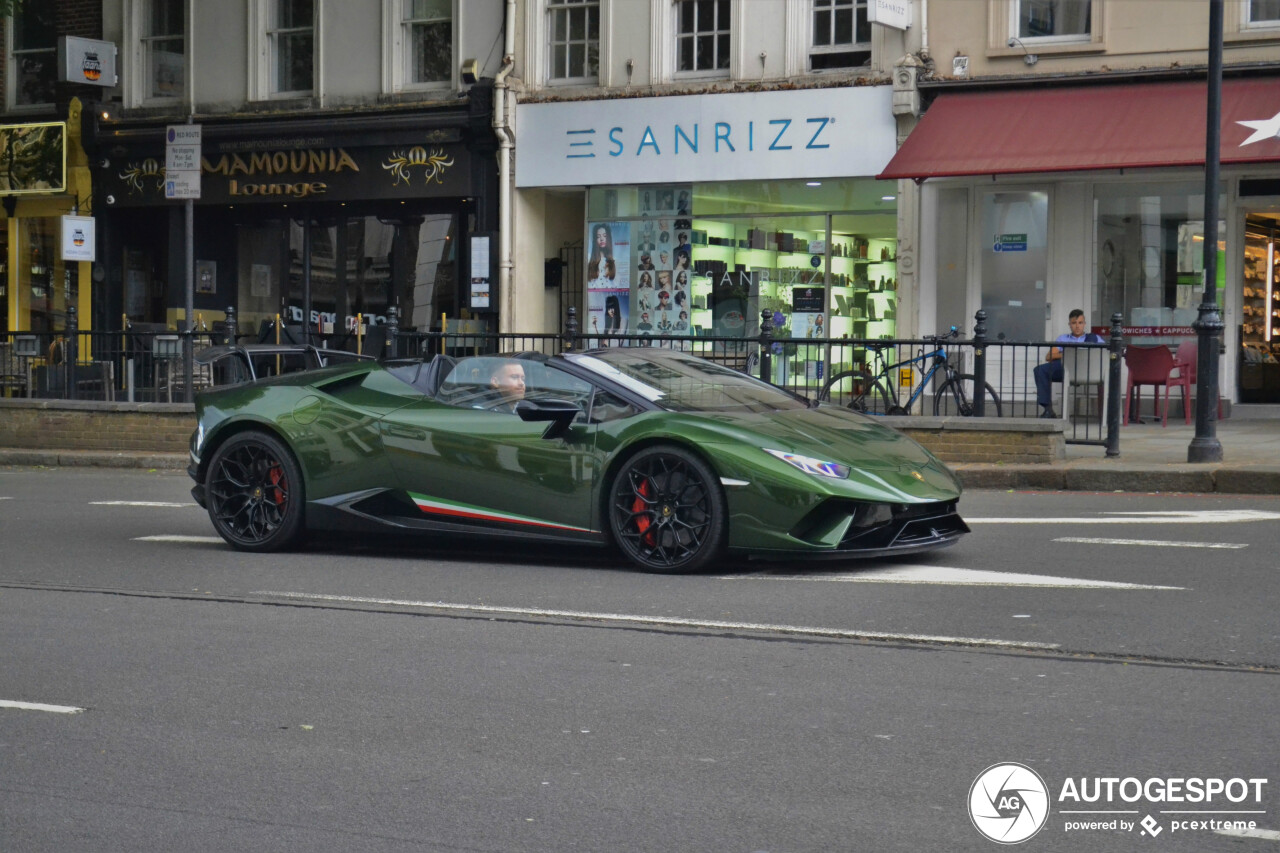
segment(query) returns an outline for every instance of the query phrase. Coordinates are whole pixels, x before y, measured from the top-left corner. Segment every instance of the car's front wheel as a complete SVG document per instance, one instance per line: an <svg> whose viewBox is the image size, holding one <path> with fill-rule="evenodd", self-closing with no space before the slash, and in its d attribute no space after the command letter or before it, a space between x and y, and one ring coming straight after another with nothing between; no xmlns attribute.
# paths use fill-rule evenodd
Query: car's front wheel
<svg viewBox="0 0 1280 853"><path fill-rule="evenodd" d="M206 485L207 508L215 529L230 544L239 550L259 552L279 551L295 543L303 533L303 489L300 469L287 447L275 437L264 432L250 431L234 436L218 448L209 463Z"/></svg>
<svg viewBox="0 0 1280 853"><path fill-rule="evenodd" d="M652 572L683 573L697 571L716 559L722 549L727 530L727 513L725 500L714 472L697 456L679 447L662 445L644 449L626 461L611 485L609 509L610 530L615 541L627 557L641 569Z"/></svg>

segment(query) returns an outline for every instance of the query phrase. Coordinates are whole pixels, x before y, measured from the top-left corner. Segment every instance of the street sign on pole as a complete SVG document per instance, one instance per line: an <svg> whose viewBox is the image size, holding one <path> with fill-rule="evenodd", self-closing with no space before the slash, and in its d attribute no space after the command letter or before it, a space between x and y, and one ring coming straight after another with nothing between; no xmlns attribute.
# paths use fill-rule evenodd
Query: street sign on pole
<svg viewBox="0 0 1280 853"><path fill-rule="evenodd" d="M199 199L201 195L200 169L201 165L202 126L195 124L166 126L166 162L165 197L171 199Z"/></svg>

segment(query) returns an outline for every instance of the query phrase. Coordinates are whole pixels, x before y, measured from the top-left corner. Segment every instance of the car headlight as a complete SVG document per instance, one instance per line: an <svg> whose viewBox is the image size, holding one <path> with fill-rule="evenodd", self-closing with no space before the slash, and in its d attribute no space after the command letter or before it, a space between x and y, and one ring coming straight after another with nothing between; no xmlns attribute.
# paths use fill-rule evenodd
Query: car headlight
<svg viewBox="0 0 1280 853"><path fill-rule="evenodd" d="M764 448L765 452L792 465L800 470L810 474L837 479L847 479L850 472L849 466L788 452Z"/></svg>

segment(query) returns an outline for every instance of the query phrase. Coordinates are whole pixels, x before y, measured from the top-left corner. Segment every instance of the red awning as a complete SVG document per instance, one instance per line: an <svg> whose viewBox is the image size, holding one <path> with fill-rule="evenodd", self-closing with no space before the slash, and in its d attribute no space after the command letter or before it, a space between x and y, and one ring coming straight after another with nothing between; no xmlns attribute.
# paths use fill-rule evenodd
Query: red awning
<svg viewBox="0 0 1280 853"><path fill-rule="evenodd" d="M1204 166L1206 139L1207 82L1199 81L970 92L939 95L878 178L885 179L1179 166ZM1222 97L1221 163L1230 164L1280 161L1280 79L1232 79L1223 82Z"/></svg>

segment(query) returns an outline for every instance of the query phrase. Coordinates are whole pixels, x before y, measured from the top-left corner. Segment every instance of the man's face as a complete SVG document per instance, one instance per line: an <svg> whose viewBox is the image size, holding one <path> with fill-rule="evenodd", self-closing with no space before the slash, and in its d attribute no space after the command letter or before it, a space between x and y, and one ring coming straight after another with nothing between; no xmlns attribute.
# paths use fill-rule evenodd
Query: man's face
<svg viewBox="0 0 1280 853"><path fill-rule="evenodd" d="M505 364L491 378L491 386L500 391L505 399L523 399L525 395L525 376L522 365L517 364Z"/></svg>
<svg viewBox="0 0 1280 853"><path fill-rule="evenodd" d="M1085 319L1082 315L1069 319L1069 326L1072 335L1078 337L1084 334L1085 330Z"/></svg>

